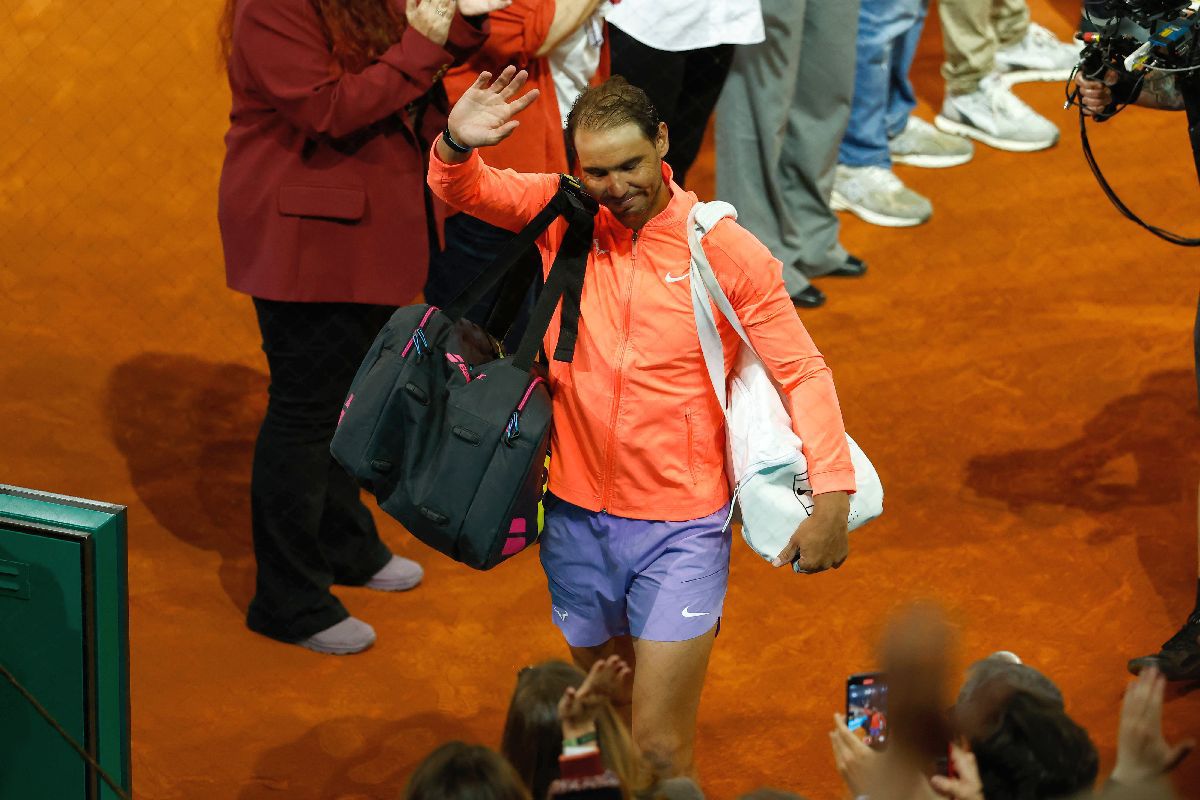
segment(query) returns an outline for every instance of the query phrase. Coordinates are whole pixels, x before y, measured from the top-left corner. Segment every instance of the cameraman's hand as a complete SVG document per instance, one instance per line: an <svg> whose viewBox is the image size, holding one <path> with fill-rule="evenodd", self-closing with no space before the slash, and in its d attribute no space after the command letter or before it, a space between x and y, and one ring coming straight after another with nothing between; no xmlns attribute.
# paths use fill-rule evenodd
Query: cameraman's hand
<svg viewBox="0 0 1200 800"><path fill-rule="evenodd" d="M849 497L844 490L813 495L813 513L799 525L788 544L771 563L776 567L796 562L796 572L813 573L840 567L847 557L849 550L848 531Z"/></svg>
<svg viewBox="0 0 1200 800"><path fill-rule="evenodd" d="M1083 106L1084 113L1090 116L1095 116L1105 111L1113 101L1111 87L1118 82L1118 74L1113 69L1107 69L1103 77L1103 81L1093 80L1086 77L1081 72L1076 74L1075 82L1079 90L1078 102Z"/></svg>

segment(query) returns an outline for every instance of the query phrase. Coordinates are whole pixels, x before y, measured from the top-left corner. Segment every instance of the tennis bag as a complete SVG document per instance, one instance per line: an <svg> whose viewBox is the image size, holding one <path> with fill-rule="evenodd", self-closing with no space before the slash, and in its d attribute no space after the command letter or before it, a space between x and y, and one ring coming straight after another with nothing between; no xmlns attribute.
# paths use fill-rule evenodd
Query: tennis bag
<svg viewBox="0 0 1200 800"><path fill-rule="evenodd" d="M538 537L551 423L551 398L535 362L556 308L562 300L561 327L554 358L567 363L572 359L579 320L579 307L596 206L573 178L563 177L555 197L517 236L491 265L445 309L422 304L399 308L378 335L351 384L330 450L361 486L374 494L380 507L423 543L475 569L488 570L531 545ZM564 238L515 355L505 358L499 345L542 262L536 248L536 238L560 215L569 222ZM462 317L503 279L502 291L484 330Z"/></svg>
<svg viewBox="0 0 1200 800"><path fill-rule="evenodd" d="M736 210L726 202L696 203L687 221L691 255L691 287L698 335L712 386L725 415L728 447L727 473L734 488L735 508L741 515L743 540L761 557L770 562L785 548L800 523L813 512L812 490L801 440L793 432L790 414L771 375L758 356L735 311L716 278L702 247L701 238L725 216L736 219ZM854 530L882 514L884 491L877 471L858 445L848 434L846 438L855 474L856 490L850 499L848 529ZM714 304L742 340L731 371L726 372L723 349L712 308ZM802 571L799 561L792 563L797 572Z"/></svg>

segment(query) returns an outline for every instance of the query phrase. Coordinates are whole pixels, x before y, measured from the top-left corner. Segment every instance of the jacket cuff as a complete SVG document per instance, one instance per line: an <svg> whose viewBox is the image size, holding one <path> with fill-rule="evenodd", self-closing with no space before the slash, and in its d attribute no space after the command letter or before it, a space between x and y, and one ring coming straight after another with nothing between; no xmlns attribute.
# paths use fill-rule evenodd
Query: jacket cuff
<svg viewBox="0 0 1200 800"><path fill-rule="evenodd" d="M410 26L403 33L400 40L381 55L379 61L388 65L408 76L416 85L430 88L442 78L452 65L453 57L447 50L437 45Z"/></svg>
<svg viewBox="0 0 1200 800"><path fill-rule="evenodd" d="M846 469L837 469L815 474L810 474L810 483L814 495L842 491L852 494L856 493L856 482L853 467Z"/></svg>
<svg viewBox="0 0 1200 800"><path fill-rule="evenodd" d="M603 776L605 768L598 748L589 752L573 756L559 756L559 763L560 777L564 779L576 780L596 776Z"/></svg>
<svg viewBox="0 0 1200 800"><path fill-rule="evenodd" d="M454 64L462 63L485 43L490 32L490 21L486 16L469 19L456 12L452 20L445 49L451 55Z"/></svg>

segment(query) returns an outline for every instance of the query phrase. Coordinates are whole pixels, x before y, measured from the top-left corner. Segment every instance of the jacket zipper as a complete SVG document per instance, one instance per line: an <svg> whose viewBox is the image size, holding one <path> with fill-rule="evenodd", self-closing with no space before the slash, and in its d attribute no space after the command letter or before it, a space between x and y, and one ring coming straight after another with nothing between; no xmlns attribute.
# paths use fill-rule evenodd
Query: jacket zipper
<svg viewBox="0 0 1200 800"><path fill-rule="evenodd" d="M636 264L638 235L635 231L632 237L631 260L631 269L623 303L624 307L623 333L615 362L613 399L605 458L605 470L603 478L601 503L603 512L607 513L613 468L613 461L615 450L616 426L621 396L623 363L628 347L630 335L632 297L636 274Z"/></svg>

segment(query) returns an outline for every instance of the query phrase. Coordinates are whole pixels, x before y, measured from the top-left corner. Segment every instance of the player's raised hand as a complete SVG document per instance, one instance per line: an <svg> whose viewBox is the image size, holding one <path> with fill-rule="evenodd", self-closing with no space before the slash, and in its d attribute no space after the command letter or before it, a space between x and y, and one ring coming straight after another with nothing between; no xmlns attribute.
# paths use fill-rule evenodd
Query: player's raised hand
<svg viewBox="0 0 1200 800"><path fill-rule="evenodd" d="M455 104L449 115L448 126L451 135L455 141L467 147L476 147L494 145L508 137L520 123L514 117L536 100L539 95L538 89L533 89L521 96L517 96L528 79L528 72L509 65L494 80L489 72L482 72L473 84Z"/></svg>

